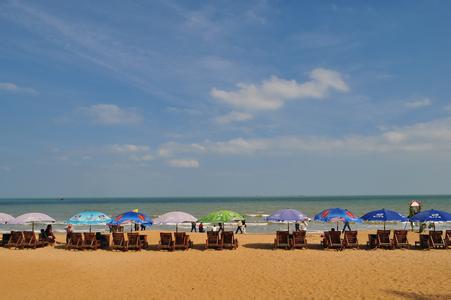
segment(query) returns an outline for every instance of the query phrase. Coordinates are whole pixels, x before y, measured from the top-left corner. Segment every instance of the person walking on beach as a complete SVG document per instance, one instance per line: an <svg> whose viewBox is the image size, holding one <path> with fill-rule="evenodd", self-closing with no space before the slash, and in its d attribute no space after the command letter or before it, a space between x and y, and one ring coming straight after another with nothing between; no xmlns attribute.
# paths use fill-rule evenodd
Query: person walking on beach
<svg viewBox="0 0 451 300"><path fill-rule="evenodd" d="M194 222L191 222L191 232L197 232L196 226L196 222L192 221Z"/></svg>
<svg viewBox="0 0 451 300"><path fill-rule="evenodd" d="M351 230L350 225L348 221L345 221L344 224L342 232L344 233L346 229L347 228L350 232Z"/></svg>
<svg viewBox="0 0 451 300"><path fill-rule="evenodd" d="M217 224L219 225L219 230L218 228L219 233L222 233L223 231L223 224L221 223Z"/></svg>
<svg viewBox="0 0 451 300"><path fill-rule="evenodd" d="M246 229L247 225L246 224L246 220L242 220L242 228L243 234L246 234Z"/></svg>
<svg viewBox="0 0 451 300"><path fill-rule="evenodd" d="M242 229L243 225L242 220L238 220L237 224L237 228L235 232L235 234L238 234L238 230L241 234L243 234L243 230Z"/></svg>
<svg viewBox="0 0 451 300"><path fill-rule="evenodd" d="M297 222L295 222L295 230L296 232L300 231L300 224L297 220Z"/></svg>
<svg viewBox="0 0 451 300"><path fill-rule="evenodd" d="M144 231L146 229L146 225L144 224L140 224L140 230Z"/></svg>

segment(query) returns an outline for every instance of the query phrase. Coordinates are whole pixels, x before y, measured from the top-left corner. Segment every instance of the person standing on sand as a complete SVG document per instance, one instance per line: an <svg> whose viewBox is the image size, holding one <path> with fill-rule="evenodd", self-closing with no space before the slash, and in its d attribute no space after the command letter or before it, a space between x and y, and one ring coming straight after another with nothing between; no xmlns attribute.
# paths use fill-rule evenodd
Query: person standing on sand
<svg viewBox="0 0 451 300"><path fill-rule="evenodd" d="M245 235L246 233L246 226L247 228L246 221L244 220L242 220L242 230Z"/></svg>
<svg viewBox="0 0 451 300"><path fill-rule="evenodd" d="M346 229L347 228L350 232L351 230L351 229L348 221L345 221L344 224L342 232L344 233Z"/></svg>
<svg viewBox="0 0 451 300"><path fill-rule="evenodd" d="M223 231L223 224L221 223L217 224L219 225L219 230L218 228L219 233L222 233Z"/></svg>
<svg viewBox="0 0 451 300"><path fill-rule="evenodd" d="M66 244L67 244L70 237L73 231L73 227L72 224L68 224L66 228L65 227L66 233Z"/></svg>
<svg viewBox="0 0 451 300"><path fill-rule="evenodd" d="M202 222L200 222L199 226L199 230L200 234L202 232L204 232L204 227Z"/></svg>
<svg viewBox="0 0 451 300"><path fill-rule="evenodd" d="M191 232L197 232L196 226L196 222L192 221L194 222L191 222Z"/></svg>
<svg viewBox="0 0 451 300"><path fill-rule="evenodd" d="M300 225L298 221L296 222L295 223L295 230L296 232L300 231Z"/></svg>
<svg viewBox="0 0 451 300"><path fill-rule="evenodd" d="M237 224L237 228L235 232L235 235L236 233L237 235L239 230L242 235L243 233L243 229L242 231L243 224L241 220L238 220Z"/></svg>

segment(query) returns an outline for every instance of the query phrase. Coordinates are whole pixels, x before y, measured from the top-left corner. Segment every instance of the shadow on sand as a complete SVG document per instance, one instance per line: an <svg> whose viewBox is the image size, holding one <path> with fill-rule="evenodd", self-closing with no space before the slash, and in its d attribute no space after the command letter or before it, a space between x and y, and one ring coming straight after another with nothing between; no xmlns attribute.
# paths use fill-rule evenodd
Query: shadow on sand
<svg viewBox="0 0 451 300"><path fill-rule="evenodd" d="M407 299L418 300L443 299L451 299L451 294L422 294L414 292L406 292L394 290L386 290L387 293L393 296L399 297Z"/></svg>

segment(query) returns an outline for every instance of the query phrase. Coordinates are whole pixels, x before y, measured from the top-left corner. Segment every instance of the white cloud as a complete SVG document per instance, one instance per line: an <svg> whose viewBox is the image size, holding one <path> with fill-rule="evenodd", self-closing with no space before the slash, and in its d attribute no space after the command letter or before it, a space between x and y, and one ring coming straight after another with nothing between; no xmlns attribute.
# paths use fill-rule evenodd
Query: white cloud
<svg viewBox="0 0 451 300"><path fill-rule="evenodd" d="M253 115L248 113L235 111L233 111L225 115L220 116L216 118L216 122L220 124L228 124L234 122L241 122L248 121L254 119Z"/></svg>
<svg viewBox="0 0 451 300"><path fill-rule="evenodd" d="M405 102L405 106L413 109L425 107L432 105L432 101L428 98L423 98L419 99L416 99L411 101Z"/></svg>
<svg viewBox="0 0 451 300"><path fill-rule="evenodd" d="M154 156L150 154L146 154L142 155L134 155L130 156L130 159L134 161L138 161L142 162L146 161L150 161L154 159Z"/></svg>
<svg viewBox="0 0 451 300"><path fill-rule="evenodd" d="M81 113L90 118L95 122L100 124L109 125L130 124L134 124L138 123L142 121L142 117L138 113L132 109L125 109L113 104L97 104L87 107L83 107L79 109Z"/></svg>
<svg viewBox="0 0 451 300"><path fill-rule="evenodd" d="M116 144L109 146L109 148L113 153L122 154L126 154L143 152L147 152L150 150L149 146L144 145L126 144Z"/></svg>
<svg viewBox="0 0 451 300"><path fill-rule="evenodd" d="M34 89L25 87L21 87L13 83L5 82L0 82L0 90L2 90L12 92L22 92L27 93L34 94L38 93Z"/></svg>
<svg viewBox="0 0 451 300"><path fill-rule="evenodd" d="M451 118L445 118L398 128L385 129L379 134L369 136L357 135L348 136L340 138L334 138L315 136L287 136L268 138L255 138L251 139L237 138L224 141L206 141L202 143L194 144L189 144L169 143L162 146L160 150L165 149L168 156L180 153L235 155L247 155L259 153L268 154L295 153L304 152L327 153L343 153L347 154L356 153L381 153L404 152L419 152L434 153L436 152L451 153Z"/></svg>
<svg viewBox="0 0 451 300"><path fill-rule="evenodd" d="M198 168L200 164L199 163L197 160L191 159L174 159L168 161L169 163L172 167L183 168Z"/></svg>
<svg viewBox="0 0 451 300"><path fill-rule="evenodd" d="M283 106L284 103L289 100L311 98L321 99L326 97L332 90L343 92L349 91L349 87L343 79L341 74L335 71L321 68L318 68L311 71L309 75L310 80L303 83L299 83L294 80L287 80L272 76L269 80L265 80L259 85L250 84L250 85L239 83L237 91L226 91L213 88L210 94L217 100L238 108L254 110L276 110Z"/></svg>

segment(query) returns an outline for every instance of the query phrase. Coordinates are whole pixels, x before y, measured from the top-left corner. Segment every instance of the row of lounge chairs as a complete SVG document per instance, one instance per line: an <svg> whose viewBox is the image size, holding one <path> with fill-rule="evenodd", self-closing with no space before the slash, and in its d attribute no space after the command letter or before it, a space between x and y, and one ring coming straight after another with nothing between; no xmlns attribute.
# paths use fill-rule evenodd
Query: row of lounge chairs
<svg viewBox="0 0 451 300"><path fill-rule="evenodd" d="M172 236L172 233L165 233L161 232L160 235L160 239L158 247L159 250L167 250L171 251L180 249L181 250L187 250L193 247L193 243L188 235L184 232L175 232ZM174 234L174 239L173 237Z"/></svg>
<svg viewBox="0 0 451 300"><path fill-rule="evenodd" d="M235 238L234 233L233 231L224 231L220 232L212 231L207 231L207 237L205 247L205 249L215 249L220 250L225 249L229 249L233 250L238 248L239 244L237 239Z"/></svg>
<svg viewBox="0 0 451 300"><path fill-rule="evenodd" d="M15 248L19 249L30 248L35 249L39 247L44 247L49 245L50 243L45 237L40 234L37 239L35 232L31 231L12 231L9 237L8 241L4 241L4 245L8 248Z"/></svg>
<svg viewBox="0 0 451 300"><path fill-rule="evenodd" d="M274 241L274 249L280 248L289 249L300 248L304 248L307 246L306 231L296 231L291 234L290 235L288 231L277 231L276 233L276 237Z"/></svg>

